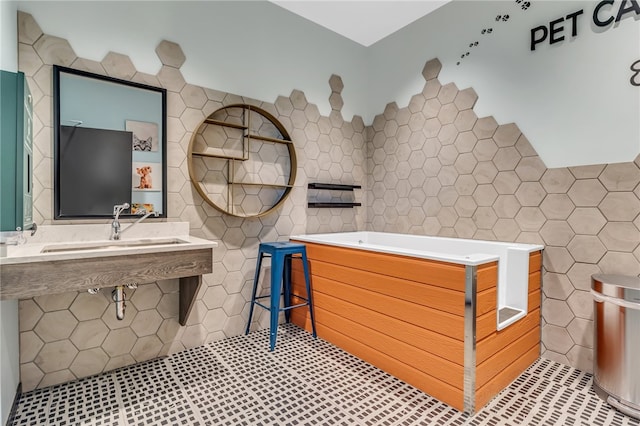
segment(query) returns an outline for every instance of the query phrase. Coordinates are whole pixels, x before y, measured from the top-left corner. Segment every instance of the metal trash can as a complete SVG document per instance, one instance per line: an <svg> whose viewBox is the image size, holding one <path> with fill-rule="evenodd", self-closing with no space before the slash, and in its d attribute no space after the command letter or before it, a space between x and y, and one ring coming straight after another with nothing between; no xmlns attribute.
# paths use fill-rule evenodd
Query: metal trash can
<svg viewBox="0 0 640 426"><path fill-rule="evenodd" d="M592 293L594 297L594 390L599 396L624 414L640 419L640 277L620 275L594 274L592 278Z"/></svg>

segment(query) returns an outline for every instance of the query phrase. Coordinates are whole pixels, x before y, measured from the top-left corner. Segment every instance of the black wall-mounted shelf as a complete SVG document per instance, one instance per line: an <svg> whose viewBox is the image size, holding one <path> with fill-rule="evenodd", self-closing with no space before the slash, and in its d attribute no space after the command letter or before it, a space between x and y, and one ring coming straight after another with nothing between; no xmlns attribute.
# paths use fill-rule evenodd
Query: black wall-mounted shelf
<svg viewBox="0 0 640 426"><path fill-rule="evenodd" d="M332 184L329 183L308 183L308 189L325 190L348 191L354 191L354 189L360 189L361 185ZM362 205L361 203L353 202L343 202L339 201L333 202L312 202L308 202L308 207L315 208L348 208L357 207Z"/></svg>
<svg viewBox="0 0 640 426"><path fill-rule="evenodd" d="M339 184L317 183L309 183L308 186L309 189L314 189L333 190L348 191L352 191L355 189L360 189L362 185L351 185Z"/></svg>
<svg viewBox="0 0 640 426"><path fill-rule="evenodd" d="M361 203L356 203L334 202L309 202L307 207L320 208L348 208L361 206Z"/></svg>

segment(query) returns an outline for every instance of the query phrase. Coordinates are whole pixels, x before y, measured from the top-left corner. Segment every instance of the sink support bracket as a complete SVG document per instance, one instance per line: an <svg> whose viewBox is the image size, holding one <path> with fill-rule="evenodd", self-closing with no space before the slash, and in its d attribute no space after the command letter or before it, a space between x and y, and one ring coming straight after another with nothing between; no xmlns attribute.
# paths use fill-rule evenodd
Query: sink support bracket
<svg viewBox="0 0 640 426"><path fill-rule="evenodd" d="M179 321L180 325L185 326L196 299L198 292L202 282L202 276L200 275L195 276L183 277L179 279L179 285L180 289L179 296Z"/></svg>

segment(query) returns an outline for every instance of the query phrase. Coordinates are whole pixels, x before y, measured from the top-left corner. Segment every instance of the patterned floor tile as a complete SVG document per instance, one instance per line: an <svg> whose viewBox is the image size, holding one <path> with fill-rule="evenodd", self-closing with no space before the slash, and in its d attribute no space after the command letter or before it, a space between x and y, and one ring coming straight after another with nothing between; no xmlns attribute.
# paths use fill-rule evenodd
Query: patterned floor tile
<svg viewBox="0 0 640 426"><path fill-rule="evenodd" d="M49 416L49 410L48 410L51 400L51 388L46 388L42 389L38 389L21 395L20 398L18 408L13 419L13 425L17 426L34 425L41 425L46 424Z"/></svg>
<svg viewBox="0 0 640 426"><path fill-rule="evenodd" d="M500 426L640 426L640 421L623 415L598 398L592 391L592 375L546 359L539 359L474 416L468 416L363 361L292 325L280 326L275 352L268 351L269 333L263 330L214 342L162 358L122 368L99 375L22 394L12 426L69 425L115 426L138 425L245 425L249 426L292 425L383 425Z"/></svg>
<svg viewBox="0 0 640 426"><path fill-rule="evenodd" d="M123 411L124 424L129 425L149 426L164 425L202 426L206 424L202 419L198 410L193 405L182 390L163 392L156 395L144 398L137 398L135 402L125 403Z"/></svg>

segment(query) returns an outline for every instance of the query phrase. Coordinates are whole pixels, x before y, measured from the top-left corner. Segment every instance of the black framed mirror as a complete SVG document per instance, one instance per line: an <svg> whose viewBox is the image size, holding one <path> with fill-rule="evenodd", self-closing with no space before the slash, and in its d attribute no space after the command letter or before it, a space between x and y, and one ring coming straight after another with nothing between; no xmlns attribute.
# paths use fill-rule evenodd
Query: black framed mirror
<svg viewBox="0 0 640 426"><path fill-rule="evenodd" d="M135 216L143 211L157 212L158 217L167 217L167 186L166 89L141 84L59 66L53 66L54 105L54 219L79 219L108 218L113 216L114 205L127 203L131 206L120 217Z"/></svg>

